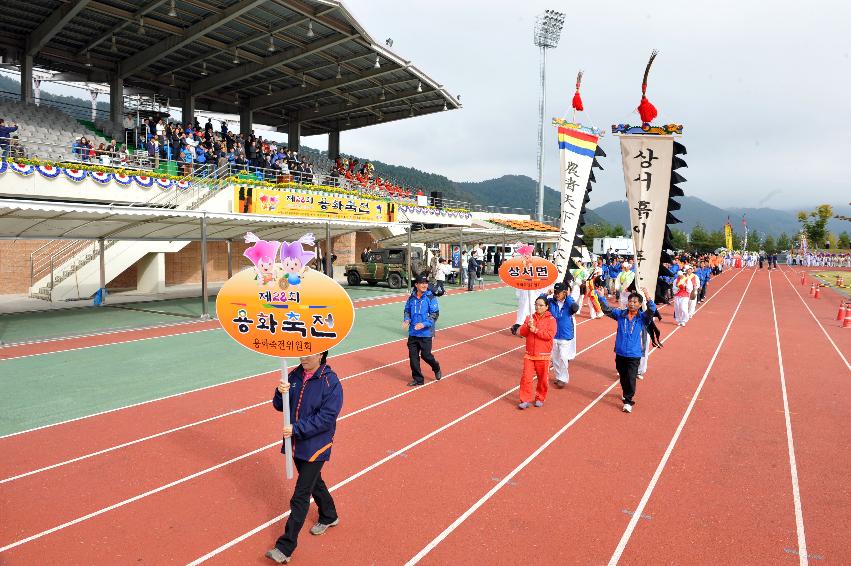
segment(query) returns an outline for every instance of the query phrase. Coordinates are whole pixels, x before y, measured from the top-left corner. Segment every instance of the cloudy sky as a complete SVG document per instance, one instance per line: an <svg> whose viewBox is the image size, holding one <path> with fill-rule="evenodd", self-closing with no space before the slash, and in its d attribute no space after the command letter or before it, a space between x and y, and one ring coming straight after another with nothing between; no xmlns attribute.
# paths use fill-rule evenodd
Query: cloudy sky
<svg viewBox="0 0 851 566"><path fill-rule="evenodd" d="M577 69L585 70L582 95L586 110L581 121L610 130L611 123L636 123L642 73L652 48L660 51L650 75L648 97L660 111L656 123L684 123L683 143L688 147L685 192L720 206L764 206L789 209L822 203L847 204L851 199L851 173L840 156L851 154L851 3L829 0L805 4L784 0L769 3L752 1L679 2L658 0L567 3L562 1L488 2L480 0L346 0L346 5L378 43L392 36L395 52L462 97L464 109L342 133L342 151L446 175L456 181L477 181L509 174L525 174L535 178L538 95L538 51L532 44L533 18L547 8L566 12L565 27L559 47L548 52L546 120L568 114ZM601 143L608 154L590 206L623 198L623 183L617 139L608 134ZM557 147L553 126L545 126L545 183L558 186ZM308 145L323 146L319 140L307 140Z"/></svg>

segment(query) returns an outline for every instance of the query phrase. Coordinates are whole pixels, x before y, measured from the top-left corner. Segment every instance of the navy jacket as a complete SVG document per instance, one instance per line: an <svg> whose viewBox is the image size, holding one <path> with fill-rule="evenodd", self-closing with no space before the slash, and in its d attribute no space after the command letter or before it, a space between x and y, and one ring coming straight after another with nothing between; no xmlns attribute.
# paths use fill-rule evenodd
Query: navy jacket
<svg viewBox="0 0 851 566"><path fill-rule="evenodd" d="M417 298L417 292L415 288L406 302L404 309L404 321L410 321L408 329L410 337L434 337L436 320L439 318L439 305L438 300L429 289L419 298ZM421 323L425 326L419 330L414 329L417 323Z"/></svg>
<svg viewBox="0 0 851 566"><path fill-rule="evenodd" d="M293 427L292 438L294 457L306 461L329 461L337 419L343 405L343 391L338 377L329 366L325 365L320 367L306 383L303 382L304 372L300 365L289 373L288 380L291 386L289 394L291 420ZM283 402L282 395L276 387L273 398L273 405L277 411L283 412ZM281 451L285 452L283 445Z"/></svg>
<svg viewBox="0 0 851 566"><path fill-rule="evenodd" d="M578 303L568 294L561 309L560 310L557 302L554 297L547 298L547 296L542 294L538 297L547 300L550 312L555 319L557 324L557 332L553 339L560 340L571 340L575 337L575 332L573 316L579 309Z"/></svg>
<svg viewBox="0 0 851 566"><path fill-rule="evenodd" d="M638 312L633 319L629 321L627 309L611 308L603 296L597 291L597 295L604 314L617 321L617 330L615 346L616 355L631 358L643 358L647 337L647 327L652 322L656 307L653 301L649 300L646 302L647 310Z"/></svg>

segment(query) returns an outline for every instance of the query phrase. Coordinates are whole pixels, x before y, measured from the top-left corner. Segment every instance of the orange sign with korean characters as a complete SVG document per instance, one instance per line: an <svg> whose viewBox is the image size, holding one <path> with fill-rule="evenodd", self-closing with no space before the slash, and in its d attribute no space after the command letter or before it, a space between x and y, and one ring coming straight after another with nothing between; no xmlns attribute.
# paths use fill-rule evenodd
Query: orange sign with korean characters
<svg viewBox="0 0 851 566"><path fill-rule="evenodd" d="M354 308L350 297L335 280L307 266L315 257L315 253L304 249L313 245L313 237L309 234L292 243L264 241L249 233L245 241L254 245L246 250L245 255L254 264L254 268L246 269L230 278L218 293L216 304L217 317L224 330L236 341L252 351L276 357L298 357L324 352L338 344L349 334L354 322Z"/></svg>
<svg viewBox="0 0 851 566"><path fill-rule="evenodd" d="M500 265L499 272L500 279L509 286L522 290L537 290L546 288L555 283L558 276L558 271L556 265L540 257L528 255L522 255L505 261Z"/></svg>

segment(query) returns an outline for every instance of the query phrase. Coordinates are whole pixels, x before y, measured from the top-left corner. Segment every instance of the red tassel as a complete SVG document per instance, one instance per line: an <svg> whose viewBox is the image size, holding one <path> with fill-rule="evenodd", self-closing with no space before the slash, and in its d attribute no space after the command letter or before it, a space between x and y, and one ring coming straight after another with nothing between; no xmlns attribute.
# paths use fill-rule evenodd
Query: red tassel
<svg viewBox="0 0 851 566"><path fill-rule="evenodd" d="M657 117L658 113L655 107L646 97L643 95L638 109L641 119L643 123L649 123Z"/></svg>
<svg viewBox="0 0 851 566"><path fill-rule="evenodd" d="M577 90L572 100L572 106L574 110L579 111L583 111L584 109L581 97L579 91Z"/></svg>

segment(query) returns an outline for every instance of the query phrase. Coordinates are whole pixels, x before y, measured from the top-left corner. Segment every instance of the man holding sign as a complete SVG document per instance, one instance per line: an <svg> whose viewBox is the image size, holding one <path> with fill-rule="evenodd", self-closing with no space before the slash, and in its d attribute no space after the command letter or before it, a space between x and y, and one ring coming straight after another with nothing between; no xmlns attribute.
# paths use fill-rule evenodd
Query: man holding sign
<svg viewBox="0 0 851 566"><path fill-rule="evenodd" d="M297 545L297 538L306 518L312 496L319 509L319 520L309 531L314 535L321 535L330 527L337 525L339 521L333 499L321 476L322 466L329 460L338 416L342 408L343 398L342 386L336 374L327 364L327 352L301 357L299 366L289 373L287 382L281 382L274 392L273 403L276 410L283 411L283 394L290 393L288 397L292 424L283 426L283 438L292 438L293 459L299 475L290 502L291 512L286 523L284 533L278 538L274 547L266 553L267 557L280 564L288 563Z"/></svg>

